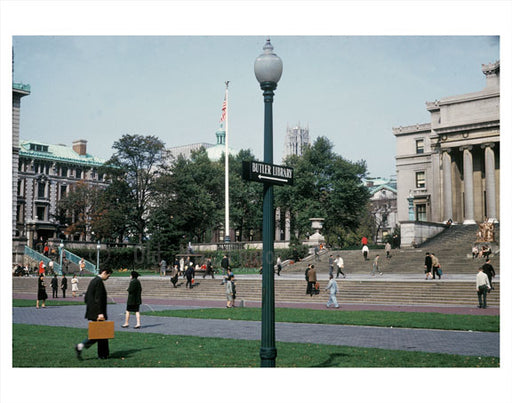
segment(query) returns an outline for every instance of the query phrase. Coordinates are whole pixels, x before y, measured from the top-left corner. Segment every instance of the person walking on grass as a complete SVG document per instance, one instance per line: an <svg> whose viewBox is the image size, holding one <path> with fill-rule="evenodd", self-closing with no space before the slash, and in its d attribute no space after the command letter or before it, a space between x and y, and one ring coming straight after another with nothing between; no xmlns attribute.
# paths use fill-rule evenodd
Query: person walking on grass
<svg viewBox="0 0 512 403"><path fill-rule="evenodd" d="M376 255L376 256L372 265L372 270L371 275L374 276L377 271L382 277L383 273L380 271L379 266L379 255Z"/></svg>
<svg viewBox="0 0 512 403"><path fill-rule="evenodd" d="M107 319L107 292L104 283L112 274L112 269L102 268L100 274L91 280L87 289L85 297L86 309L85 318L91 321L103 321ZM87 336L84 341L75 345L75 350L77 358L80 360L82 359L82 352L84 348L89 349L93 344L97 343L97 351L99 359L107 359L109 355L109 346L108 339L96 339L90 340Z"/></svg>
<svg viewBox="0 0 512 403"><path fill-rule="evenodd" d="M131 271L131 280L128 289L128 296L126 309L125 316L125 321L122 327L126 329L129 325L129 321L130 313L135 313L136 319L136 324L135 329L141 329L140 314L140 306L142 303L141 297L142 289L140 281L138 279L139 273L135 271Z"/></svg>
<svg viewBox="0 0 512 403"><path fill-rule="evenodd" d="M329 281L325 289L326 291L329 290L329 299L326 305L328 309L331 305L335 308L339 308L339 306L337 300L336 295L338 291L338 287L336 282L331 273L329 276Z"/></svg>
<svg viewBox="0 0 512 403"><path fill-rule="evenodd" d="M36 308L39 309L40 300L42 304L42 308L45 308L45 302L48 297L47 293L46 292L46 287L44 281L44 275L42 272L39 276L38 281L38 291L36 303Z"/></svg>
<svg viewBox="0 0 512 403"><path fill-rule="evenodd" d="M225 290L226 297L227 299L226 308L231 308L233 303L233 284L231 280L231 277L229 275L224 278Z"/></svg>

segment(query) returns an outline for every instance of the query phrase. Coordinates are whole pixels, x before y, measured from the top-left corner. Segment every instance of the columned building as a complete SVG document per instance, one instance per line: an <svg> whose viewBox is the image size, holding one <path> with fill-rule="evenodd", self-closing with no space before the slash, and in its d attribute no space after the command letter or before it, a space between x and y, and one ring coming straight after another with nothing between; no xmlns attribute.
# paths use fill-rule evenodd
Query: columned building
<svg viewBox="0 0 512 403"><path fill-rule="evenodd" d="M427 110L431 113L431 123L393 128L397 143L396 166L397 170L398 218L400 222L407 221L452 222L463 224L473 224L489 219L498 221L500 213L500 70L500 61L482 66L482 71L486 78L486 85L483 90L462 95L452 96L426 103Z"/></svg>

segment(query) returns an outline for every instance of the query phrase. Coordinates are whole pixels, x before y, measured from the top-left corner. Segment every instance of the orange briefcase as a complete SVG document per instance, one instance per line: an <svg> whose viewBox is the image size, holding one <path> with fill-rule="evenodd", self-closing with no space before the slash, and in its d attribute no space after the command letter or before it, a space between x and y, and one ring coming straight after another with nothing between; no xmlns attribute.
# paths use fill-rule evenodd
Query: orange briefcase
<svg viewBox="0 0 512 403"><path fill-rule="evenodd" d="M88 331L88 338L92 340L97 339L110 339L114 338L114 321L90 321Z"/></svg>

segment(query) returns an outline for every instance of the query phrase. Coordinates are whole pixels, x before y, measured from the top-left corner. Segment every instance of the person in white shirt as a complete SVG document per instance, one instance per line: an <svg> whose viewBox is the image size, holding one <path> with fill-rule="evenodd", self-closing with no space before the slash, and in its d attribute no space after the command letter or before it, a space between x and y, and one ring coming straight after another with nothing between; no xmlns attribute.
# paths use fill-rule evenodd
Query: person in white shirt
<svg viewBox="0 0 512 403"><path fill-rule="evenodd" d="M277 269L277 275L280 276L280 273L282 269L282 263L280 255L279 257L278 255L276 263Z"/></svg>
<svg viewBox="0 0 512 403"><path fill-rule="evenodd" d="M332 274L330 275L329 276L329 281L325 289L325 290L329 290L329 299L326 305L328 309L332 304L335 308L340 308L337 301L336 294L338 291L338 287L336 282L334 279Z"/></svg>
<svg viewBox="0 0 512 403"><path fill-rule="evenodd" d="M369 254L369 249L367 245L364 245L362 249L362 253L365 261L369 260L368 256Z"/></svg>
<svg viewBox="0 0 512 403"><path fill-rule="evenodd" d="M479 271L476 277L476 286L479 304L478 308L482 308L483 309L487 308L486 296L489 289L491 288L488 277L483 271L483 267L479 267Z"/></svg>
<svg viewBox="0 0 512 403"><path fill-rule="evenodd" d="M335 261L337 268L336 278L338 278L340 273L342 274L343 278L345 278L346 277L342 270L344 267L344 262L340 255L337 255L337 257Z"/></svg>

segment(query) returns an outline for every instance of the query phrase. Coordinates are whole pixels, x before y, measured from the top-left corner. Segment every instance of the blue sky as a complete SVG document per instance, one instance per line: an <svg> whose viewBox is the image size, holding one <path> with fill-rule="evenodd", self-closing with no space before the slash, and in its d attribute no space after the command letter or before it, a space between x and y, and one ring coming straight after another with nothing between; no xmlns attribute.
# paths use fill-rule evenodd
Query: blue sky
<svg viewBox="0 0 512 403"><path fill-rule="evenodd" d="M159 136L169 147L199 142L215 143L224 93L224 81L229 80L229 143L234 149L249 148L261 159L263 151L263 98L253 71L254 60L261 52L266 36L14 36L13 41L15 55L14 80L31 84L31 95L23 99L20 138L67 144L82 138L88 140L88 152L103 158L111 156L113 142L126 133ZM274 101L274 162L279 163L282 156L287 125L309 126L311 139L324 135L333 142L337 153L352 161L366 160L370 175L387 176L394 174L395 142L391 127L429 122L430 118L424 103L447 96L482 90L486 83L480 65L500 59L500 37L492 36L276 36L271 38L275 51L283 60L284 68Z"/></svg>

